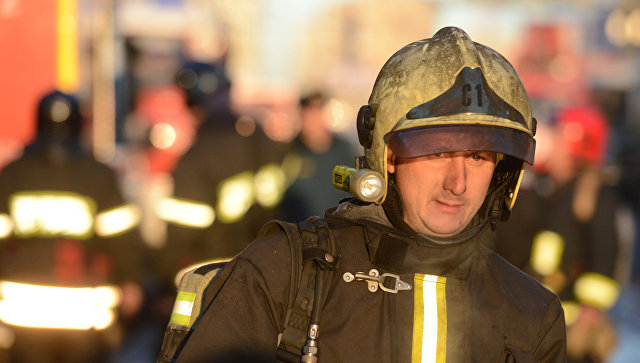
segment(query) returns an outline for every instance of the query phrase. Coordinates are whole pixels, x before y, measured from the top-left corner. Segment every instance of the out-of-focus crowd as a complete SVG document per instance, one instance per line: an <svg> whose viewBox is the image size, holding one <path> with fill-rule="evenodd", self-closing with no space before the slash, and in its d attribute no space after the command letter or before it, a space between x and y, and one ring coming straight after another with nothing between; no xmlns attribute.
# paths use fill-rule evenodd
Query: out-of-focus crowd
<svg viewBox="0 0 640 363"><path fill-rule="evenodd" d="M320 91L305 93L295 105L297 133L285 142L268 136L262 122L254 115L234 109L231 99L231 84L222 65L185 61L169 87L142 90L133 97L137 107L122 120L122 149L113 164L97 162L82 140L88 123L83 117L81 101L74 95L54 90L42 96L37 105L37 136L18 159L5 166L0 173L0 357L1 362L154 362L172 309L178 280L185 271L212 260L228 260L243 249L255 236L261 226L270 219L303 220L309 215L319 215L348 194L331 186L331 169L336 165L351 165L356 155L355 146L330 130L328 107L329 97ZM177 140L175 129L182 121L193 130L192 141ZM131 89L123 88L119 94L125 103ZM170 147L179 148L179 153L167 152Z"/></svg>

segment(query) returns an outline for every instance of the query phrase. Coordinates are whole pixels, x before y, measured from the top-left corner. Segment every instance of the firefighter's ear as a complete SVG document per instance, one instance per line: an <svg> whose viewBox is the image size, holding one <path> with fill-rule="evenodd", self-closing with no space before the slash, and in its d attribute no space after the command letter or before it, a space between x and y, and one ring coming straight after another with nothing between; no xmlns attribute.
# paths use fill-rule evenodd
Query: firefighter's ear
<svg viewBox="0 0 640 363"><path fill-rule="evenodd" d="M391 174L395 173L396 159L396 155L391 149L387 149L387 170L389 174Z"/></svg>
<svg viewBox="0 0 640 363"><path fill-rule="evenodd" d="M377 108L377 104L373 104L371 105L365 105L361 107L358 113L357 118L357 126L358 138L360 143L365 149L369 149L371 147L373 139L373 133L375 122L375 116Z"/></svg>

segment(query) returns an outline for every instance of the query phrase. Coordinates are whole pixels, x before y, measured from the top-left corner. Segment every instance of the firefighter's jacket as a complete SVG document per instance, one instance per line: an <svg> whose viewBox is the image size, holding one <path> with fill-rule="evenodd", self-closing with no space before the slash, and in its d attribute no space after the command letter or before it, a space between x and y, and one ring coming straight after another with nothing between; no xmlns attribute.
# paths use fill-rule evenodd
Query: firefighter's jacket
<svg viewBox="0 0 640 363"><path fill-rule="evenodd" d="M483 246L480 240L486 233L486 228L470 240L439 245L419 236L409 236L392 227L385 215L382 207L374 205L360 206L347 202L328 212L325 217L331 229L340 263L330 282L319 325L318 360L323 362L566 362L565 325L563 311L557 296ZM291 262L288 243L284 233L258 239L240 254L227 281L202 317L178 358L179 362L224 361L238 352L253 352L255 361L275 361L279 334L282 330L290 286ZM345 277L360 272L368 275L373 268L380 273L395 274L412 288L391 293L382 290L370 291L367 282Z"/></svg>

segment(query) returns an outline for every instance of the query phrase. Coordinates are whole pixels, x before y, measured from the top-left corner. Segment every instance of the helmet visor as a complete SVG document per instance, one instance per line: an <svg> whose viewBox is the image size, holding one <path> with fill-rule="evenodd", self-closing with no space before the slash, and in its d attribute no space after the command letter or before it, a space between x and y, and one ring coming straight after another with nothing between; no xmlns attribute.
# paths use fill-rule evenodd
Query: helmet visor
<svg viewBox="0 0 640 363"><path fill-rule="evenodd" d="M387 133L384 138L389 148L397 155L402 158L414 158L438 153L462 151L488 151L497 152L512 156L533 165L535 146L535 139L526 133L511 128L472 124L464 125L456 124L454 125L438 125L398 130Z"/></svg>

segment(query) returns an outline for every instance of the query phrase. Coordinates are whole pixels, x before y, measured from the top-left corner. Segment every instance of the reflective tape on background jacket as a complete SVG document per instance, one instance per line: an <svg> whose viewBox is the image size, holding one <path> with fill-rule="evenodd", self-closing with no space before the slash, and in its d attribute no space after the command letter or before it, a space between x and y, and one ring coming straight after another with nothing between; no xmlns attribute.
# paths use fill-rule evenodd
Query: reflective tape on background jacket
<svg viewBox="0 0 640 363"><path fill-rule="evenodd" d="M119 289L113 286L107 286L72 288L68 287L36 285L5 281L0 281L0 320L6 324L16 326L39 328L68 329L81 330L95 329L102 330L112 325L116 317L115 310L121 301L121 293Z"/></svg>
<svg viewBox="0 0 640 363"><path fill-rule="evenodd" d="M591 305L604 310L607 310L613 306L617 300L620 290L618 282L613 279L601 274L591 272L587 272L579 276L574 285L574 294L579 302Z"/></svg>
<svg viewBox="0 0 640 363"><path fill-rule="evenodd" d="M141 213L137 206L127 203L100 212L94 199L74 192L40 190L42 191L22 191L11 194L9 202L9 214L0 214L0 238L5 238L13 234L20 238L28 238L39 237L50 238L67 237L77 239L86 239L96 235L108 238L124 233L134 228L140 223Z"/></svg>

